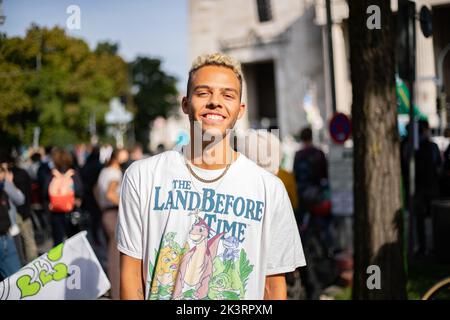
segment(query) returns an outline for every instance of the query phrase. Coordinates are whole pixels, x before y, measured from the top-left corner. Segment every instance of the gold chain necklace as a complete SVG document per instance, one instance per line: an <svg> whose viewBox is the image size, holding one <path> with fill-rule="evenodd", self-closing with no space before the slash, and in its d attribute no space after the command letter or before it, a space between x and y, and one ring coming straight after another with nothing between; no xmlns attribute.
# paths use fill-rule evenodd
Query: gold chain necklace
<svg viewBox="0 0 450 320"><path fill-rule="evenodd" d="M185 162L188 169L192 176L193 176L198 180L204 183L212 183L217 181L221 179L227 172L231 165L232 164L228 164L223 172L217 177L213 179L209 180L199 177L194 171L187 161Z"/></svg>

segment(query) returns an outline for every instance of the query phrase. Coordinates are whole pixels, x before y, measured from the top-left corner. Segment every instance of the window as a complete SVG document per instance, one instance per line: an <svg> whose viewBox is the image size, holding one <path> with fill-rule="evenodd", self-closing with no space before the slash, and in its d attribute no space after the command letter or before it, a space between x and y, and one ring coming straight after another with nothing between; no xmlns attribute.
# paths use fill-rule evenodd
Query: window
<svg viewBox="0 0 450 320"><path fill-rule="evenodd" d="M259 21L262 22L266 22L272 20L272 13L270 0L257 0L257 4Z"/></svg>

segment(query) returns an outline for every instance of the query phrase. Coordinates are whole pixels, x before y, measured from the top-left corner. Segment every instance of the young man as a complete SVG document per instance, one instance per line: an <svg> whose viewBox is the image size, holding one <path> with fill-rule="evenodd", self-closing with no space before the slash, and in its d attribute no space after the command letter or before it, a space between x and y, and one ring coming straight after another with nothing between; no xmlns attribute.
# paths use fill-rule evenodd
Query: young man
<svg viewBox="0 0 450 320"><path fill-rule="evenodd" d="M287 193L281 181L232 148L230 144L230 131L240 117L244 114L245 106L241 101L242 89L242 73L239 63L230 57L220 54L200 56L194 63L189 74L187 93L182 102L182 110L190 117L190 144L181 152L173 150L133 163L125 174L121 191L117 232L118 249L121 253L121 299L286 299L286 284L284 274L305 264L302 246Z"/></svg>

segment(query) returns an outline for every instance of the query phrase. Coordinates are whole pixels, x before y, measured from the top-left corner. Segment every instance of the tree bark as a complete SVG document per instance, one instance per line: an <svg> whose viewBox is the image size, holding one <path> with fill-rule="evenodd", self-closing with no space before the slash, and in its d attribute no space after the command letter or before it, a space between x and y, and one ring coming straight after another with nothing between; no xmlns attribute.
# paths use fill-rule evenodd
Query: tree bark
<svg viewBox="0 0 450 320"><path fill-rule="evenodd" d="M354 150L354 255L355 262L353 290L353 299L406 299L406 288L403 249L403 225L400 178L400 149L397 125L397 111L395 85L395 57L394 52L395 36L390 1L382 0L348 0L350 15L349 22L351 61L351 75L353 96L352 115ZM366 22L370 15L365 12L370 5L376 5L380 8L381 18L381 29L368 29ZM368 289L367 282L372 273L367 273L367 269L371 264L380 267L381 289Z"/></svg>

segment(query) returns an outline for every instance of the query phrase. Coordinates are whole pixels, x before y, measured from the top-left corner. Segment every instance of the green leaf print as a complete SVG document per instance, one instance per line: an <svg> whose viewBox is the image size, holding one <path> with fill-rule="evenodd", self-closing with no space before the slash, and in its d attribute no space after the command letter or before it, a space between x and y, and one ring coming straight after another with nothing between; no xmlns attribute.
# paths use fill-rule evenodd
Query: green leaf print
<svg viewBox="0 0 450 320"><path fill-rule="evenodd" d="M244 295L246 289L248 278L249 276L253 270L253 265L250 265L250 263L247 257L246 251L242 249L240 253L239 266L239 272L241 280L244 290Z"/></svg>
<svg viewBox="0 0 450 320"><path fill-rule="evenodd" d="M194 292L194 289L191 289L183 293L184 300L185 299L195 299L194 294L195 290Z"/></svg>
<svg viewBox="0 0 450 320"><path fill-rule="evenodd" d="M153 264L150 260L149 263L149 270L148 279L152 279L150 281L150 286L153 279L153 278L154 268L155 270L158 254L158 252L155 248L154 252L155 260L155 264Z"/></svg>
<svg viewBox="0 0 450 320"><path fill-rule="evenodd" d="M175 237L176 233L174 232L168 232L165 236L165 240L168 241L173 241Z"/></svg>
<svg viewBox="0 0 450 320"><path fill-rule="evenodd" d="M210 289L208 295L209 298L214 300L225 299L230 299L230 297L234 300L239 299L245 295L245 289L243 286L239 272L239 261L234 262L234 263L230 260L223 262L221 258L217 257L214 260L214 270L212 279L210 280L209 287ZM225 297L224 292L229 292Z"/></svg>
<svg viewBox="0 0 450 320"><path fill-rule="evenodd" d="M48 250L47 256L50 261L55 262L62 258L63 253L63 249L64 243L62 243L52 248L49 252Z"/></svg>
<svg viewBox="0 0 450 320"><path fill-rule="evenodd" d="M150 263L149 261L149 275L148 273L149 279L152 279L154 270L154 266L151 261Z"/></svg>
<svg viewBox="0 0 450 320"><path fill-rule="evenodd" d="M172 287L169 285L165 286L159 286L158 291L158 295L161 297L166 297L170 295L171 295L171 291Z"/></svg>
<svg viewBox="0 0 450 320"><path fill-rule="evenodd" d="M226 260L224 263L225 272L229 272L232 267L234 267L234 264L232 260Z"/></svg>
<svg viewBox="0 0 450 320"><path fill-rule="evenodd" d="M167 300L171 298L172 290L172 286L168 285L167 286L159 285L156 293L150 293L149 300Z"/></svg>
<svg viewBox="0 0 450 320"><path fill-rule="evenodd" d="M222 295L225 300L239 300L239 295L237 293L230 291L224 291L226 292L222 292Z"/></svg>

